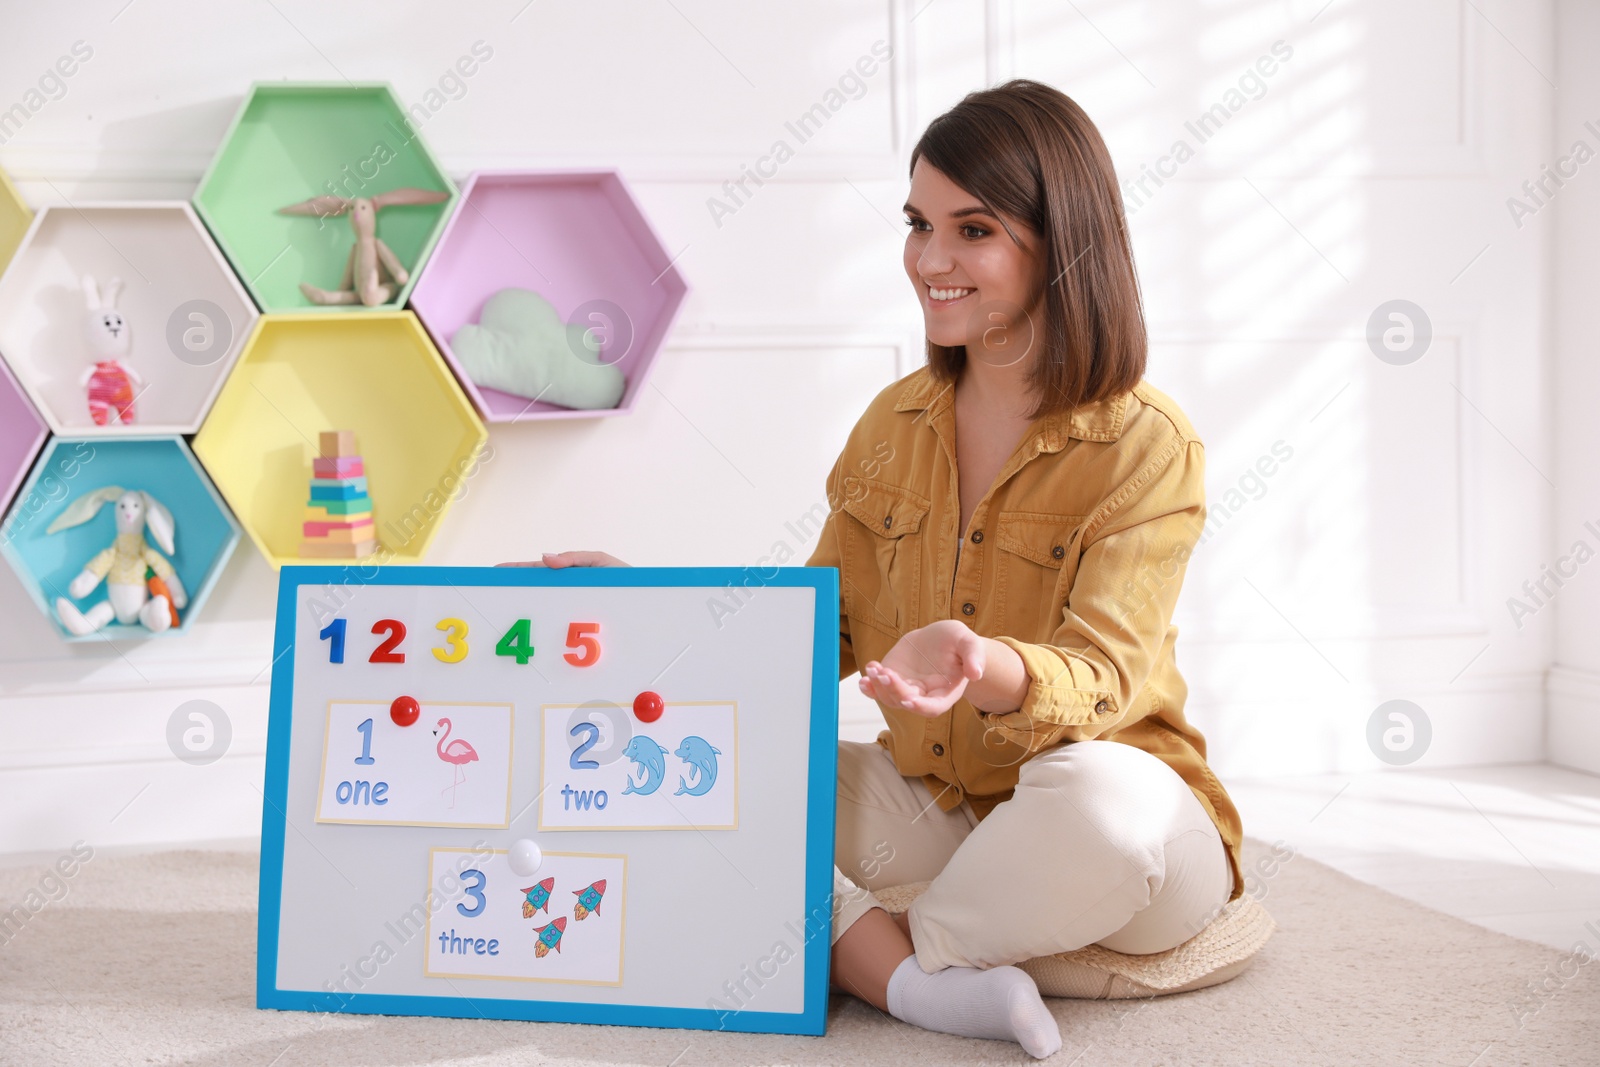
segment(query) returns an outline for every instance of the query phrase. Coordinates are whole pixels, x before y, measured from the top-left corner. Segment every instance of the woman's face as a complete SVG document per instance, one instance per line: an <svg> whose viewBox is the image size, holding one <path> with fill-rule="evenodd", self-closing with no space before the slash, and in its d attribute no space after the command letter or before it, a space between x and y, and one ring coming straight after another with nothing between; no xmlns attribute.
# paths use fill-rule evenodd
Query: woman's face
<svg viewBox="0 0 1600 1067"><path fill-rule="evenodd" d="M1043 302L1043 257L1038 254L1039 239L1025 223L1008 216L1005 221L1023 244L1020 248L995 215L936 168L920 158L915 165L905 211L910 229L904 249L904 265L924 310L926 336L935 344L950 347L967 345L969 355L991 363L1008 364L1020 361L1031 349Z"/></svg>

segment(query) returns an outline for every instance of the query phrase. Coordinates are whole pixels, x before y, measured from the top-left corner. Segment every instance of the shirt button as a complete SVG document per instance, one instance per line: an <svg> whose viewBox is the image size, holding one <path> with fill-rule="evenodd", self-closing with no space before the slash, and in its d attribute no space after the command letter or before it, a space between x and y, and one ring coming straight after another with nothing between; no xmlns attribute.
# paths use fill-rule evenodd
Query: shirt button
<svg viewBox="0 0 1600 1067"><path fill-rule="evenodd" d="M883 521L884 528L887 529L891 528L892 524L892 516L886 516Z"/></svg>
<svg viewBox="0 0 1600 1067"><path fill-rule="evenodd" d="M1109 706L1108 702L1104 700L1099 700L1096 705L1095 708L1096 713L1102 715L1108 714Z"/></svg>
<svg viewBox="0 0 1600 1067"><path fill-rule="evenodd" d="M971 541L976 544L983 542L983 533L980 529L971 533Z"/></svg>
<svg viewBox="0 0 1600 1067"><path fill-rule="evenodd" d="M935 743L932 747L933 754L937 756L942 756L945 750L943 744Z"/></svg>
<svg viewBox="0 0 1600 1067"><path fill-rule="evenodd" d="M964 615L971 616L975 614L975 606L970 602L965 602L962 607L962 611Z"/></svg>
<svg viewBox="0 0 1600 1067"><path fill-rule="evenodd" d="M1063 546L1057 545L1052 547L1051 552L1052 557L1058 560L1062 559L1064 556L1064 550Z"/></svg>

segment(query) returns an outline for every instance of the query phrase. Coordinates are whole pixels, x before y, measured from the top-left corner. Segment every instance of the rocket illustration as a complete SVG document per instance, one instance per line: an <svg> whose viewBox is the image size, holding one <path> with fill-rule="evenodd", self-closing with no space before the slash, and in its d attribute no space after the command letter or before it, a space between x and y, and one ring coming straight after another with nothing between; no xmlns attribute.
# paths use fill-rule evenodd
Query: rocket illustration
<svg viewBox="0 0 1600 1067"><path fill-rule="evenodd" d="M548 954L551 948L560 951L560 944L566 925L566 916L560 916L544 926L535 928L538 938L535 947L536 957L542 958Z"/></svg>
<svg viewBox="0 0 1600 1067"><path fill-rule="evenodd" d="M583 920L591 911L597 914L606 888L606 880L602 879L593 883L583 890L574 892L579 898L574 910L576 920Z"/></svg>
<svg viewBox="0 0 1600 1067"><path fill-rule="evenodd" d="M548 901L553 888L553 876L541 881L534 886L524 888L526 898L522 906L522 914L524 918L531 918L538 910L542 909L548 912Z"/></svg>

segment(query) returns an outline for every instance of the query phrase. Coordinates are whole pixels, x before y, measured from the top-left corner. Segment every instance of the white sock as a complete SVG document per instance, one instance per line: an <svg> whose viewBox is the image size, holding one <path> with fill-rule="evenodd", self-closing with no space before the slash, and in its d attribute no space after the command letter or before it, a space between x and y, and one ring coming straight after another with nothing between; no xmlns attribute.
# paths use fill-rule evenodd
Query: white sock
<svg viewBox="0 0 1600 1067"><path fill-rule="evenodd" d="M969 1037L1017 1041L1032 1057L1043 1059L1059 1050L1062 1043L1057 1023L1043 1002L1031 976L1013 965L988 968L948 967L929 975L923 971L912 954L900 963L887 984L887 1005L892 1016L925 1029Z"/></svg>

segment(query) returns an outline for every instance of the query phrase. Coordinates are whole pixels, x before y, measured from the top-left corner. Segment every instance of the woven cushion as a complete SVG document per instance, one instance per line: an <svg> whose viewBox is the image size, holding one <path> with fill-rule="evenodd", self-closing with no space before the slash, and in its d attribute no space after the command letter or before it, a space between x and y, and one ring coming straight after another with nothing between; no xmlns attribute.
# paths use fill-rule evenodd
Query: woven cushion
<svg viewBox="0 0 1600 1067"><path fill-rule="evenodd" d="M1199 989L1226 981L1241 973L1277 926L1263 906L1248 893L1228 903L1200 933L1168 951L1139 955L1123 954L1098 945L1022 961L1016 965L1033 977L1041 995L1090 999L1144 998ZM874 896L892 915L902 912L929 886L927 881L874 891Z"/></svg>

